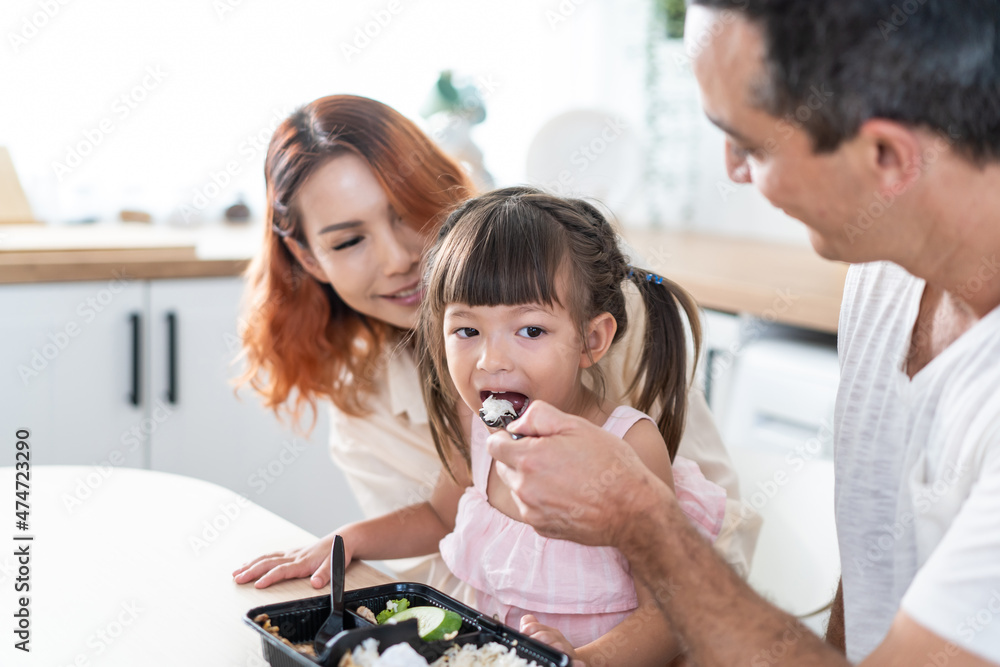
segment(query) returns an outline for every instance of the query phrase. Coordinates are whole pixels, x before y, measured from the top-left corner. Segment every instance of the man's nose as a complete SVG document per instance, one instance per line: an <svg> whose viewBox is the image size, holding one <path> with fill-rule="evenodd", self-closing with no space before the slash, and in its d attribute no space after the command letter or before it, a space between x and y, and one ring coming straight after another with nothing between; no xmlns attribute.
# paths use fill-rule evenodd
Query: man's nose
<svg viewBox="0 0 1000 667"><path fill-rule="evenodd" d="M725 159L727 172L731 180L737 183L744 184L752 183L752 179L749 165L746 156L740 152L733 146L731 142L727 139L725 143Z"/></svg>

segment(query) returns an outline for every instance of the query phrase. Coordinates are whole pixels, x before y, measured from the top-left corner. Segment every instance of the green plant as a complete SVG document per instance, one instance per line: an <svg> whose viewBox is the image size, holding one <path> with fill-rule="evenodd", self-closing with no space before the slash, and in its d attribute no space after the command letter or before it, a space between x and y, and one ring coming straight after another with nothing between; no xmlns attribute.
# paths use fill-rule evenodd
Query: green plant
<svg viewBox="0 0 1000 667"><path fill-rule="evenodd" d="M683 37L683 33L686 10L686 4L685 0L654 0L658 17L664 25L667 38L674 39L678 39Z"/></svg>

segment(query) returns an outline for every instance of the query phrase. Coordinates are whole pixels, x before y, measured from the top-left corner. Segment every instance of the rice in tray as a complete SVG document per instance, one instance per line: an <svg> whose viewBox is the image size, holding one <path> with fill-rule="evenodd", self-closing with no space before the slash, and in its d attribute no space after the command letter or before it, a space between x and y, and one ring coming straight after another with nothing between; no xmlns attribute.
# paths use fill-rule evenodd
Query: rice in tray
<svg viewBox="0 0 1000 667"><path fill-rule="evenodd" d="M460 646L454 645L439 659L433 663L433 667L538 667L534 661L529 662L517 656L516 652L497 643L489 643L477 648L473 643Z"/></svg>
<svg viewBox="0 0 1000 667"><path fill-rule="evenodd" d="M516 652L497 643L489 643L481 647L470 644L460 646L454 645L440 658L429 667L538 667L534 661L529 662L517 656ZM374 639L367 639L350 654L344 656L339 667L422 667L429 664L407 644L391 645L380 657L378 653L378 642Z"/></svg>
<svg viewBox="0 0 1000 667"><path fill-rule="evenodd" d="M368 638L361 645L354 648L353 652L345 655L341 660L339 667L424 667L429 663L421 656L408 644L399 644L388 647L380 657L378 650L378 641L372 638Z"/></svg>

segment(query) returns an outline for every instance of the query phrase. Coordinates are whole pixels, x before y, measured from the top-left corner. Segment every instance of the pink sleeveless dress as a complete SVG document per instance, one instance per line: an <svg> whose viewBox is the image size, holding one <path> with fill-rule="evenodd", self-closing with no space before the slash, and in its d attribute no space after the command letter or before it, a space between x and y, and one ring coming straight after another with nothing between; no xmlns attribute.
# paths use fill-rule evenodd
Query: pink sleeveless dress
<svg viewBox="0 0 1000 667"><path fill-rule="evenodd" d="M485 491L493 461L486 450L487 427L475 419L470 443L473 485L467 488L459 502L454 531L440 542L441 556L454 574L475 589L478 610L518 630L522 615L534 614L540 622L560 630L574 647L582 646L606 634L637 608L638 602L627 561L616 548L583 546L570 541L541 537L530 525L514 520L490 505ZM723 488L706 479L695 462L677 457L673 464L675 492L686 515L706 538L713 542L723 523L726 496ZM628 406L619 406L602 427L620 438L640 420L650 417Z"/></svg>

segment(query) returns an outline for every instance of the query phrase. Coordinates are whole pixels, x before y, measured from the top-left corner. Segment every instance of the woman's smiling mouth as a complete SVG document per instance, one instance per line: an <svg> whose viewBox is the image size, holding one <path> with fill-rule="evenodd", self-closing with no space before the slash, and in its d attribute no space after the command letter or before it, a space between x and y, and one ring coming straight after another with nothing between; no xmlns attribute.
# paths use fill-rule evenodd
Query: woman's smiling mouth
<svg viewBox="0 0 1000 667"><path fill-rule="evenodd" d="M400 305L408 306L419 304L423 295L422 285L418 282L409 287L403 289L391 294L383 295L381 297Z"/></svg>

